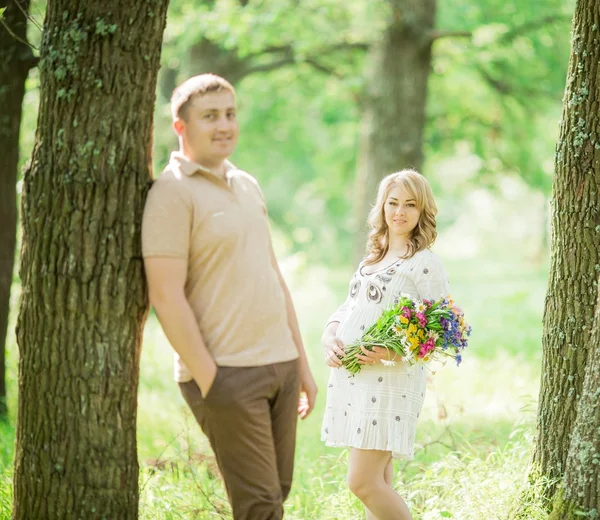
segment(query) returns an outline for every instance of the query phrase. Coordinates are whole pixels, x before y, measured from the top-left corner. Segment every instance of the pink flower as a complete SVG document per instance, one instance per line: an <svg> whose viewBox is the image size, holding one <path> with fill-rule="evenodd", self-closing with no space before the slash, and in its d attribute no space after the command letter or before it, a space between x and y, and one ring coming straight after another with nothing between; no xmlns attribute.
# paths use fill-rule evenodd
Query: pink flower
<svg viewBox="0 0 600 520"><path fill-rule="evenodd" d="M409 320L412 318L412 314L411 310L407 307L404 307L402 310L402 315L405 317Z"/></svg>
<svg viewBox="0 0 600 520"><path fill-rule="evenodd" d="M434 350L435 348L435 343L433 338L429 338L424 344L425 347L428 353Z"/></svg>
<svg viewBox="0 0 600 520"><path fill-rule="evenodd" d="M435 349L435 343L433 339L434 338L429 338L427 341L422 344L421 343L421 348L419 350L418 354L420 358L422 358L426 356Z"/></svg>
<svg viewBox="0 0 600 520"><path fill-rule="evenodd" d="M427 324L427 319L424 313L420 312L418 313L416 313L416 317L420 326L424 328Z"/></svg>

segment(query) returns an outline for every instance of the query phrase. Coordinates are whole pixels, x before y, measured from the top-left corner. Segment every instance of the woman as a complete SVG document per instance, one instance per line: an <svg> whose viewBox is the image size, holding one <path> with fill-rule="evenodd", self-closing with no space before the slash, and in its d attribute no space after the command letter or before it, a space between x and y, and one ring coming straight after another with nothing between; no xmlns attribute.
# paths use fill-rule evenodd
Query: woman
<svg viewBox="0 0 600 520"><path fill-rule="evenodd" d="M375 347L373 353L364 349L362 354L357 356L362 367L356 376L345 370L340 361L344 346L361 337L364 331L377 320L383 309L389 307L402 292L413 298L435 300L448 295L448 281L442 262L430 249L437 235L435 218L437 210L430 185L422 175L413 170L404 170L384 177L379 187L376 203L370 213L368 221L371 230L367 241L366 256L351 279L349 293L345 302L329 320L322 338L327 363L332 369L328 385L327 404L322 430L322 438L328 446L350 447L348 481L351 491L365 504L367 520L413 519L406 504L393 488L393 458L413 459L416 424L424 401L427 374L422 366L409 367L391 355L394 364L381 362L391 359L387 349Z"/></svg>

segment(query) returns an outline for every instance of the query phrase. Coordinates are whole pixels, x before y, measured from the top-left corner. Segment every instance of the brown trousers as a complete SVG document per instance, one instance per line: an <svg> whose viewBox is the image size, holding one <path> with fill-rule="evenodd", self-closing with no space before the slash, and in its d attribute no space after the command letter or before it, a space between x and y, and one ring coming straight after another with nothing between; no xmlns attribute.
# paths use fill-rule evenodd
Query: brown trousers
<svg viewBox="0 0 600 520"><path fill-rule="evenodd" d="M207 395L204 399L195 381L179 384L183 396L210 442L223 477L235 520L279 520L283 518L283 503L290 491L293 473L299 387L298 362L294 361L254 367L219 367L215 380Z"/></svg>

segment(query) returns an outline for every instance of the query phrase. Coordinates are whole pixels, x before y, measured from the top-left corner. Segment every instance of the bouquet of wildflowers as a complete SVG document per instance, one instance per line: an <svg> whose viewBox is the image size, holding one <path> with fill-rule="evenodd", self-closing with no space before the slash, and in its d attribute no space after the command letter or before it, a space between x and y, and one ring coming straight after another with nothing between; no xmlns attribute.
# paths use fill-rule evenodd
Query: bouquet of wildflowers
<svg viewBox="0 0 600 520"><path fill-rule="evenodd" d="M426 364L434 360L442 361L446 358L453 358L459 366L462 360L461 351L466 348L472 328L465 322L462 310L448 297L436 301L411 299L408 295L402 294L392 307L383 311L377 322L367 329L360 339L346 346L342 364L351 373L356 373L362 368L355 354L362 354L361 347L371 350L376 346L387 348L391 358L400 356L401 360L411 366L418 364ZM395 365L395 360L381 360L385 365Z"/></svg>

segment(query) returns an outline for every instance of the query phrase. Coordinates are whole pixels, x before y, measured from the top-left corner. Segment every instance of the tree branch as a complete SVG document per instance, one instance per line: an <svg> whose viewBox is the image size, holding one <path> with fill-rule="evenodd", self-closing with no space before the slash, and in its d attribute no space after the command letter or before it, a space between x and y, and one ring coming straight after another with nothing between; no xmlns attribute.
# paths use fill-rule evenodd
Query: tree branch
<svg viewBox="0 0 600 520"><path fill-rule="evenodd" d="M513 88L507 83L501 80L495 78L488 73L482 66L475 64L475 68L480 74L489 86L495 90L502 95L509 95L513 92Z"/></svg>
<svg viewBox="0 0 600 520"><path fill-rule="evenodd" d="M306 58L303 62L314 68L314 69L327 75L333 76L337 78L341 79L345 77L334 69L326 66L318 62L312 58Z"/></svg>
<svg viewBox="0 0 600 520"><path fill-rule="evenodd" d="M340 51L345 50L361 50L366 51L370 48L370 44L363 42L341 42L330 46L327 46L319 50L319 55L323 55L325 53Z"/></svg>
<svg viewBox="0 0 600 520"><path fill-rule="evenodd" d="M271 54L276 54L285 53L283 54L293 53L293 49L292 45L288 44L287 45L277 46L273 46L262 49L260 51L243 56L243 60L251 60L263 56Z"/></svg>
<svg viewBox="0 0 600 520"><path fill-rule="evenodd" d="M240 75L240 79L248 75L260 72L268 72L284 66L303 62L323 73L337 77L342 78L341 74L317 61L313 56L323 56L337 51L354 50L368 50L368 44L360 42L351 43L349 42L342 42L316 50L308 56L303 58L296 58L292 44L268 47L254 54L246 55L243 59L244 62L250 62L254 59L267 56L280 54L282 56L265 63L249 64Z"/></svg>
<svg viewBox="0 0 600 520"><path fill-rule="evenodd" d="M535 20L529 21L519 26L514 28L503 35L499 40L500 43L506 43L528 32L533 31L556 22L564 22L566 21L571 22L571 17L565 14L561 14L557 15L551 15Z"/></svg>
<svg viewBox="0 0 600 520"><path fill-rule="evenodd" d="M22 5L20 4L19 0L14 0L14 3L19 9L23 14L25 18L35 25L39 30L41 32L43 31L42 27L28 11L24 9Z"/></svg>
<svg viewBox="0 0 600 520"><path fill-rule="evenodd" d="M335 44L318 49L313 54L321 56L339 51L352 50L360 50L365 51L369 49L369 44L364 42L342 42ZM279 54L281 53L294 55L294 47L290 44L285 45L268 47L257 52L244 56L243 59L252 59L271 54Z"/></svg>
<svg viewBox="0 0 600 520"><path fill-rule="evenodd" d="M493 76L480 65L475 64L476 69L490 87L502 96L509 96L518 101L521 106L525 108L528 106L527 101L530 98L539 98L543 96L546 97L551 98L550 93L541 88L537 88L533 87L527 88L513 84Z"/></svg>
<svg viewBox="0 0 600 520"><path fill-rule="evenodd" d="M37 51L38 49L34 46L25 40L22 39L15 34L4 20L4 17L0 17L0 24L2 24L10 35L15 39L21 43L27 46L36 50Z"/></svg>
<svg viewBox="0 0 600 520"><path fill-rule="evenodd" d="M444 38L472 38L472 32L468 31L450 31L438 30L434 30L429 33L429 38L431 42Z"/></svg>
<svg viewBox="0 0 600 520"><path fill-rule="evenodd" d="M535 20L529 21L518 27L512 29L500 37L499 42L502 43L506 43L525 33L536 30L550 24L557 22L571 21L570 15L562 14L557 15L551 15ZM434 30L429 33L430 42L433 41L444 38L471 38L474 34L470 31L460 31Z"/></svg>
<svg viewBox="0 0 600 520"><path fill-rule="evenodd" d="M244 69L244 70L240 75L240 79L248 75L261 72L268 72L280 68L284 66L293 64L297 60L292 56L276 60L274 60L268 63L263 63L255 65L251 65Z"/></svg>

